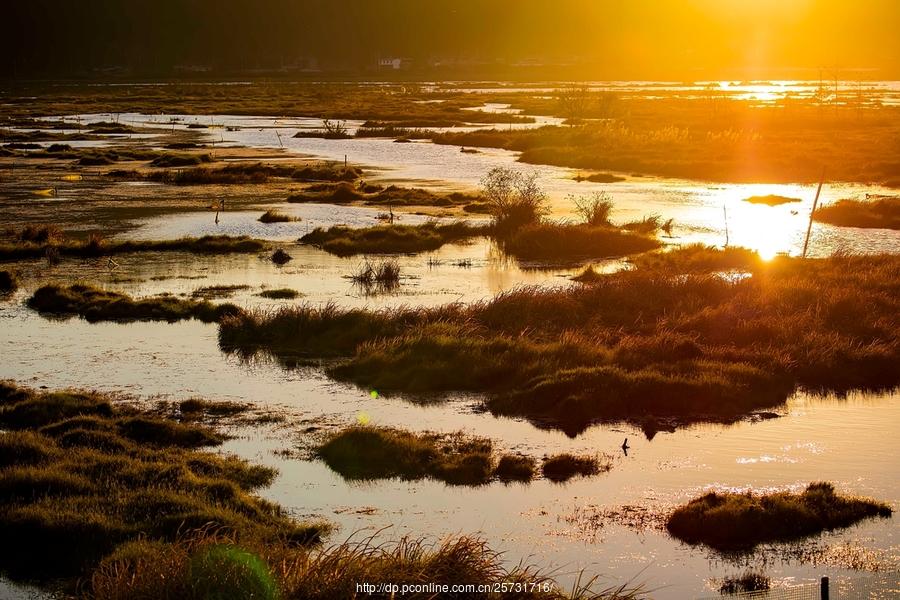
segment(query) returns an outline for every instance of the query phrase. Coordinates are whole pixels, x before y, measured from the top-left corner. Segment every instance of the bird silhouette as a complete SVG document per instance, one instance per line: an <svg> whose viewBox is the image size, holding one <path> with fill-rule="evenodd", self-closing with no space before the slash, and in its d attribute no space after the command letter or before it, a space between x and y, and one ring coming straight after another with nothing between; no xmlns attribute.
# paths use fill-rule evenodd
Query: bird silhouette
<svg viewBox="0 0 900 600"><path fill-rule="evenodd" d="M626 456L627 456L628 451L629 447L628 442L628 438L626 437L621 446L622 449Z"/></svg>

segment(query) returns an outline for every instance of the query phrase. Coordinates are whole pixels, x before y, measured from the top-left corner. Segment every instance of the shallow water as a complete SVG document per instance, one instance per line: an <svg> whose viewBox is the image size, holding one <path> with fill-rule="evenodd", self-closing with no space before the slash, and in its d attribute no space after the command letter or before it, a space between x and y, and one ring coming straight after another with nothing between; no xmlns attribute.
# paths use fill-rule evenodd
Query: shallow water
<svg viewBox="0 0 900 600"><path fill-rule="evenodd" d="M631 426L597 425L573 440L558 432L538 430L528 423L473 411L477 396L455 396L436 404L422 405L399 398L372 397L367 390L337 383L310 369L287 371L264 360L249 365L218 351L215 326L191 322L172 324L91 324L75 319L62 322L46 320L20 306L21 295L0 307L0 377L52 388L75 385L151 398L183 399L194 396L247 401L291 414L288 429L243 431L243 436L227 443L225 449L277 467L282 475L263 494L302 516L324 516L341 526L334 542L359 531L391 526L381 535L386 540L404 534L435 536L479 532L513 564L521 559L558 570L560 580L571 583L577 572L600 573L614 581L635 580L657 589L653 598L681 598L704 594L711 578L742 571L744 566L702 550L688 548L655 529L640 531L610 522L598 529L593 525L595 512L626 505L663 509L710 489L798 489L810 481L828 479L847 492L870 495L900 507L896 460L900 447L895 431L900 418L900 394L852 394L846 398L814 398L799 394L780 410L782 418L724 426L707 424L659 434L650 441ZM501 448L522 451L537 457L554 451L601 452L614 456L612 472L560 486L540 479L529 486L493 484L477 488L450 487L434 481L349 484L319 462L283 457L272 452L308 445L313 439L299 431L312 424L326 427L354 422L362 412L375 424L444 431L462 430L494 439ZM827 574L836 580L857 573L841 567L844 560L864 554L863 567L897 568L900 563L900 520L870 522L823 537L806 553L827 564L808 565L774 548L758 552L745 561L762 567L776 582L797 583ZM626 435L631 448L626 458L618 448Z"/></svg>
<svg viewBox="0 0 900 600"><path fill-rule="evenodd" d="M373 138L338 140L290 137L299 130L321 127L320 119L218 116L202 117L123 114L120 121L150 127L186 127L187 123L198 120L216 124L215 129L204 131L209 143L283 150L289 153L336 161L344 161L370 168L369 180L406 183L439 190L458 189L476 190L483 175L494 166L511 167L537 173L540 185L547 191L553 218L574 219L574 207L569 197L606 191L615 204L612 219L623 222L654 215L674 219L672 243L700 242L718 246L726 244L756 249L766 258L780 253L801 254L817 185L785 184L706 184L694 181L619 174L626 180L609 184L574 181L580 170L543 165L517 164L518 152L484 148L473 154L460 152L460 147L420 141L400 144L388 139ZM849 228L813 223L809 247L809 256L827 256L838 250L863 253L894 252L900 247L900 230ZM897 192L880 186L859 184L825 184L819 200L820 207L844 198L864 199L867 194L892 194ZM798 201L775 207L744 202L747 197L770 194L794 198ZM82 115L81 119L110 119L110 115ZM181 119L172 125L167 119Z"/></svg>

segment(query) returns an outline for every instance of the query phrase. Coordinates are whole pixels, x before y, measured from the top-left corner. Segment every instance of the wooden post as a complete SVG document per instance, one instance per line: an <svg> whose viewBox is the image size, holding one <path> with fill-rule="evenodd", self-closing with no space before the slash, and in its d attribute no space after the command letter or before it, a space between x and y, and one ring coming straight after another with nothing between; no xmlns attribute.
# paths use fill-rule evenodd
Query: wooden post
<svg viewBox="0 0 900 600"><path fill-rule="evenodd" d="M829 600L829 577L825 576L821 578L821 600Z"/></svg>
<svg viewBox="0 0 900 600"><path fill-rule="evenodd" d="M822 173L815 197L812 209L810 213L808 225L803 248L802 257L806 258L813 220L814 213L816 210L822 187L824 182L825 168L823 167Z"/></svg>

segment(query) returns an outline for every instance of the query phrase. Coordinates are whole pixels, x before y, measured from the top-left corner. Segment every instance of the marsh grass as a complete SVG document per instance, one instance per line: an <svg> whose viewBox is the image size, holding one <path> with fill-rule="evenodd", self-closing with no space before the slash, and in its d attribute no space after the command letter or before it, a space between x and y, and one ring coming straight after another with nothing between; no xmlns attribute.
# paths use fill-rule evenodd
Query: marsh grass
<svg viewBox="0 0 900 600"><path fill-rule="evenodd" d="M358 597L357 583L387 581L401 585L429 584L448 585L463 583L491 585L512 584L528 590L514 595L521 598L624 600L639 598L639 592L626 590L624 586L605 590L595 589L593 580L565 592L548 576L534 568L521 565L509 567L501 554L490 549L484 541L466 536L448 538L438 542L405 537L393 543L376 542L374 537L347 541L327 547L308 549L275 544L248 543L214 528L184 534L173 543L130 542L105 559L91 577L89 588L93 600L131 600L135 598L182 598L188 600L216 598L304 598L313 600ZM403 595L414 600L434 598L433 591ZM499 594L488 593L471 596L481 598L500 598Z"/></svg>
<svg viewBox="0 0 900 600"><path fill-rule="evenodd" d="M278 247L270 256L270 260L274 263L278 265L283 265L292 260L292 256L283 249Z"/></svg>
<svg viewBox="0 0 900 600"><path fill-rule="evenodd" d="M500 480L506 482L529 482L534 478L536 471L536 461L531 457L520 454L505 454L500 456L494 469L494 476Z"/></svg>
<svg viewBox="0 0 900 600"><path fill-rule="evenodd" d="M376 287L381 291L389 291L394 289L400 285L400 267L399 262L394 259L388 259L372 261L366 259L349 277L353 283L367 289L375 289Z"/></svg>
<svg viewBox="0 0 900 600"><path fill-rule="evenodd" d="M294 217L280 212L274 209L268 210L259 217L258 221L265 224L276 223L297 222L301 220L299 217Z"/></svg>
<svg viewBox="0 0 900 600"><path fill-rule="evenodd" d="M761 543L793 541L829 530L848 527L866 518L891 516L892 510L888 505L874 500L844 496L836 493L832 484L825 482L810 483L805 490L798 494L783 492L759 495L751 493L709 493L678 508L669 516L666 527L672 535L690 544L702 543L721 551L749 551Z"/></svg>
<svg viewBox="0 0 900 600"><path fill-rule="evenodd" d="M366 480L396 478L412 480L428 477L453 485L481 485L490 481L493 472L491 440L466 436L460 433L447 435L425 433L417 434L402 430L376 427L355 426L341 431L331 436L318 450L319 455L331 469L350 480Z"/></svg>
<svg viewBox="0 0 900 600"><path fill-rule="evenodd" d="M169 252L176 251L203 254L255 253L267 249L267 243L244 236L205 236L198 238L185 238L170 240L107 240L97 235L92 236L86 240L74 240L66 238L54 227L40 228L33 234L24 235L27 226L18 237L7 235L5 241L0 242L0 260L15 260L44 257L50 251L57 256L92 257L141 252Z"/></svg>
<svg viewBox="0 0 900 600"><path fill-rule="evenodd" d="M201 287L191 292L191 297L195 299L209 299L230 297L236 292L249 289L250 285L240 284L235 284L231 285L218 285Z"/></svg>
<svg viewBox="0 0 900 600"><path fill-rule="evenodd" d="M499 245L503 251L521 260L537 261L569 262L591 258L609 258L641 253L659 248L661 243L646 231L635 233L608 226L596 226L584 224L563 224L544 222L518 228L508 234L499 236Z"/></svg>
<svg viewBox="0 0 900 600"><path fill-rule="evenodd" d="M729 247L721 249L701 244L690 244L659 252L647 253L633 257L629 260L636 268L646 271L657 271L663 273L710 273L726 271L757 271L763 268L765 263L758 253L749 249L738 247Z"/></svg>
<svg viewBox="0 0 900 600"><path fill-rule="evenodd" d="M297 544L315 542L324 530L321 526L298 523L285 516L278 507L252 495L252 491L273 481L275 470L252 465L231 456L200 452L198 448L220 444L223 437L205 426L184 424L128 408L118 408L110 398L96 393L75 391L37 392L0 382L0 494L0 531L5 539L18 541L0 549L0 566L8 576L46 582L60 577L73 578L88 573L106 554L133 540L155 543L178 540L184 531L204 526L221 528L237 539L251 539L258 543Z"/></svg>
<svg viewBox="0 0 900 600"><path fill-rule="evenodd" d="M544 459L541 467L541 471L544 477L555 483L562 483L576 476L587 477L611 470L611 464L607 461L601 462L597 456L578 456L567 453L562 453Z"/></svg>
<svg viewBox="0 0 900 600"><path fill-rule="evenodd" d="M765 591L770 589L770 581L769 577L762 573L749 570L740 575L727 577L722 580L719 589L720 594L727 595L731 595Z"/></svg>
<svg viewBox="0 0 900 600"><path fill-rule="evenodd" d="M473 391L486 394L485 407L498 414L525 417L541 427L555 427L573 436L597 421L628 420L644 427L650 436L659 422L731 421L755 410L779 405L800 386L815 392L844 392L854 389L882 390L900 384L897 316L900 312L896 281L900 281L900 258L893 256L843 256L805 260L779 257L765 263L742 251L718 252L698 247L681 254L659 255L660 268L641 268L602 276L589 285L554 289L520 288L468 306L454 304L432 308L401 308L372 311L328 307L293 306L267 312L241 312L223 319L218 336L223 349L249 355L263 350L289 362L299 356L346 357L327 369L330 376L379 390L418 393ZM706 271L727 264L747 265L749 260L750 276L726 279ZM665 264L688 265L671 271Z"/></svg>
<svg viewBox="0 0 900 600"><path fill-rule="evenodd" d="M352 256L362 254L405 254L436 250L446 244L465 241L486 234L486 228L459 222L444 224L430 222L425 224L416 226L398 225L386 225L364 228L352 228L341 226L333 226L326 230L318 228L303 236L300 241L339 256Z"/></svg>
<svg viewBox="0 0 900 600"><path fill-rule="evenodd" d="M841 200L833 204L818 208L813 215L814 220L834 225L846 227L871 228L882 228L900 230L900 197L883 196L870 200L863 201L857 200Z"/></svg>
<svg viewBox="0 0 900 600"><path fill-rule="evenodd" d="M255 163L235 163L214 169L203 167L173 170L172 169L155 171L146 176L148 180L177 185L245 184L262 184L274 179L284 179L298 181L354 181L363 173L355 167L344 167L328 163L308 165L300 168L290 165Z"/></svg>
<svg viewBox="0 0 900 600"><path fill-rule="evenodd" d="M124 322L141 321L164 321L173 322L181 320L196 319L208 323L218 321L226 316L237 314L240 310L237 306L230 304L213 304L207 301L188 300L169 296L160 296L136 300L122 293L99 289L85 284L67 285L47 285L40 288L28 299L27 305L42 314L66 317L77 315L90 322L111 321Z"/></svg>
<svg viewBox="0 0 900 600"><path fill-rule="evenodd" d="M258 295L268 299L294 299L301 296L302 294L296 290L288 288L280 288L276 289L269 289L261 291Z"/></svg>

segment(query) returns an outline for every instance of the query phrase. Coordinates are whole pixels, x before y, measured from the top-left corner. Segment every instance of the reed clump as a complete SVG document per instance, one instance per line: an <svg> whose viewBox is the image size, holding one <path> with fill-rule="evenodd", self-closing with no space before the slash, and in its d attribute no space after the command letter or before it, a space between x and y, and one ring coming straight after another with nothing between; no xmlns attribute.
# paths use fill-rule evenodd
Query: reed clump
<svg viewBox="0 0 900 600"><path fill-rule="evenodd" d="M399 225L383 225L365 228L353 228L341 226L333 226L328 229L317 228L302 237L300 241L339 256L351 256L363 254L408 254L436 250L446 244L466 241L485 234L487 229L462 222L441 224L436 221L417 226Z"/></svg>
<svg viewBox="0 0 900 600"><path fill-rule="evenodd" d="M802 493L779 492L768 494L738 493L708 493L676 509L668 518L666 527L672 535L690 544L705 544L720 551L748 551L762 543L792 541L830 530L848 527L866 518L891 516L893 510L882 502L838 494L829 482L810 483Z"/></svg>
<svg viewBox="0 0 900 600"><path fill-rule="evenodd" d="M123 322L144 321L161 321L174 322L182 320L195 319L208 323L220 321L225 316L237 314L241 310L233 304L214 304L205 300L201 301L177 298L172 296L162 296L140 299L134 299L124 294L97 288L83 284L77 284L66 286L53 284L40 287L27 301L28 307L45 315L64 316L79 316L90 322L111 321Z"/></svg>
<svg viewBox="0 0 900 600"><path fill-rule="evenodd" d="M258 221L265 224L278 223L297 222L301 220L300 218L288 215L274 209L269 209L259 217Z"/></svg>
<svg viewBox="0 0 900 600"><path fill-rule="evenodd" d="M859 200L841 200L833 204L817 208L813 216L814 220L834 225L846 227L900 229L900 197L883 196L863 201Z"/></svg>
<svg viewBox="0 0 900 600"><path fill-rule="evenodd" d="M610 470L612 465L607 461L601 462L597 456L580 456L567 453L561 453L544 459L541 470L544 477L556 483L562 483L576 476L586 477Z"/></svg>

